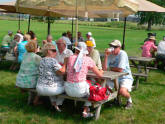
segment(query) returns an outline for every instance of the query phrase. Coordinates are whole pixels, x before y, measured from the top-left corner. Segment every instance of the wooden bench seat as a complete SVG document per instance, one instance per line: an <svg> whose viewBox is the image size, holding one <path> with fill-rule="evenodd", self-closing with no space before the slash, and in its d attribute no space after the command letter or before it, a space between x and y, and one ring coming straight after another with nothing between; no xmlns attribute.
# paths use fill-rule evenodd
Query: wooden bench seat
<svg viewBox="0 0 165 124"><path fill-rule="evenodd" d="M95 114L95 118L96 120L99 119L101 108L102 104L103 104L115 98L117 98L117 99L120 103L120 95L118 93L119 86L118 82L118 78L125 75L128 75L128 73L122 72L106 71L104 71L102 79L104 79L104 82L101 83L101 86L104 87L105 87L106 83L107 80L110 79L114 81L115 91L111 94L109 96L107 100L97 101L99 102L89 101L91 102L93 107L94 107L96 111ZM84 101L82 102L88 101L88 98L77 98L68 96L65 94L60 94L62 95L58 95L58 97L62 97L63 98L72 100L77 101ZM28 100L30 100L31 97L30 96L34 94L35 92L36 94L36 90L34 89L29 89L29 92L28 90L29 95ZM89 71L87 75L88 77L97 78L99 77L95 74ZM29 103L31 102L27 102Z"/></svg>
<svg viewBox="0 0 165 124"><path fill-rule="evenodd" d="M99 118L100 114L101 105L111 100L116 98L118 93L116 90L115 92L114 92L111 94L109 96L107 100L97 101L90 101L91 102L93 107L96 108L95 117L96 120ZM59 94L61 95L56 95L59 97L71 100L74 100L76 103L76 101L80 101L84 102L89 101L88 98L86 97L79 98L77 97L71 97L66 94ZM34 93L37 93L36 89L29 89L27 90L29 93L28 100L28 104L31 103L32 97L34 96L30 96Z"/></svg>
<svg viewBox="0 0 165 124"><path fill-rule="evenodd" d="M148 69L157 70L159 68L153 67L145 67ZM136 68L136 66L132 65L129 66L132 67ZM139 67L144 69L144 66L139 66Z"/></svg>
<svg viewBox="0 0 165 124"><path fill-rule="evenodd" d="M135 78L136 83L134 84L136 85L131 88L133 89L137 89L139 85L139 79L140 77L144 77L147 78L149 76L147 74L143 73L132 73L132 74Z"/></svg>

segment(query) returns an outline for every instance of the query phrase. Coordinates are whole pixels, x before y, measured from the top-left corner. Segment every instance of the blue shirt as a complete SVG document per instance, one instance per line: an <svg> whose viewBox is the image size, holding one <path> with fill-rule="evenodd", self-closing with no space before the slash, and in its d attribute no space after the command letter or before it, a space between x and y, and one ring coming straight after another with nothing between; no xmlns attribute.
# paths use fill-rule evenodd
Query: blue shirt
<svg viewBox="0 0 165 124"><path fill-rule="evenodd" d="M23 57L23 56L26 51L25 45L29 42L27 41L22 41L22 42L18 44L18 54L19 52L18 58L18 62L20 62L21 64Z"/></svg>
<svg viewBox="0 0 165 124"><path fill-rule="evenodd" d="M119 51L121 52L117 55L110 55L108 56L108 60L107 64L109 64L106 66L111 67L115 67L123 69L123 72L130 73L128 75L120 77L119 80L120 81L122 81L124 79L129 79L133 81L133 79L130 68L129 63L128 57L126 52L122 50Z"/></svg>
<svg viewBox="0 0 165 124"><path fill-rule="evenodd" d="M56 50L58 50L57 45L55 41L52 41L52 43L56 48Z"/></svg>

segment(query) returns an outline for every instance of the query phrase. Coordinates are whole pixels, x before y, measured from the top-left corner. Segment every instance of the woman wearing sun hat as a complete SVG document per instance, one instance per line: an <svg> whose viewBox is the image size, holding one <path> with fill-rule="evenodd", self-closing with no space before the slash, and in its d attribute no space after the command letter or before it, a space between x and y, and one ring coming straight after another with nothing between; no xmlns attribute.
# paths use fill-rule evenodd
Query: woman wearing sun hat
<svg viewBox="0 0 165 124"><path fill-rule="evenodd" d="M88 72L88 70L92 70L94 73L100 77L102 76L103 72L102 70L98 70L97 65L96 67L95 62L89 57L85 55L88 54L87 47L85 43L83 42L79 42L77 46L76 48L75 46L75 54L69 57L67 61L67 82L65 82L65 86L64 84L66 94L72 97L84 97L89 95L89 85L86 81L86 77ZM83 117L90 117L94 115L87 110L89 110L89 106L91 106L91 103L89 102L85 102L83 114Z"/></svg>
<svg viewBox="0 0 165 124"><path fill-rule="evenodd" d="M149 58L153 57L152 55L156 50L157 52L157 45L156 47L154 43L156 39L155 40L155 36L150 36L148 41L146 41L142 47L142 57L149 57Z"/></svg>

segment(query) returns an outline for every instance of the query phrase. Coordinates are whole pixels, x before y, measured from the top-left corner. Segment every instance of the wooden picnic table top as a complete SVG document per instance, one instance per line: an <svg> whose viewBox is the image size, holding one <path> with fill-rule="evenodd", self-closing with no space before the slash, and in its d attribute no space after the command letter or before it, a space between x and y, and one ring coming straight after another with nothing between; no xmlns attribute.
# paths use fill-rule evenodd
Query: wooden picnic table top
<svg viewBox="0 0 165 124"><path fill-rule="evenodd" d="M126 75L128 75L128 73L122 72L106 71L104 71L103 76L100 78L105 79L109 79L113 80L119 77ZM99 77L91 71L89 71L87 75L88 77L92 77L97 78Z"/></svg>
<svg viewBox="0 0 165 124"><path fill-rule="evenodd" d="M132 60L146 62L150 62L156 59L154 58L142 57L132 56L127 57L130 59L128 60Z"/></svg>

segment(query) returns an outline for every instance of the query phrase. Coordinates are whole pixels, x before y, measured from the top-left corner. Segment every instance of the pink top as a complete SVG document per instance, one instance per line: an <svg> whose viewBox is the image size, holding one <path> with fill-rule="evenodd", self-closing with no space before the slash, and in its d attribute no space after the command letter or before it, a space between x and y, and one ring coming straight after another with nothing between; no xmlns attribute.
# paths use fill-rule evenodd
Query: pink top
<svg viewBox="0 0 165 124"><path fill-rule="evenodd" d="M152 55L150 51L153 50L151 49L157 50L157 46L154 45L154 42L150 41L146 41L142 47L142 51L143 49L142 53L142 57L152 57Z"/></svg>
<svg viewBox="0 0 165 124"><path fill-rule="evenodd" d="M83 60L82 67L80 71L81 72L75 72L74 67L73 69L77 56L78 55L73 55L69 57L67 65L67 81L71 83L76 83L86 81L86 76L88 72L88 70L90 70L94 67L96 66L94 61L89 57L85 56L83 56Z"/></svg>

